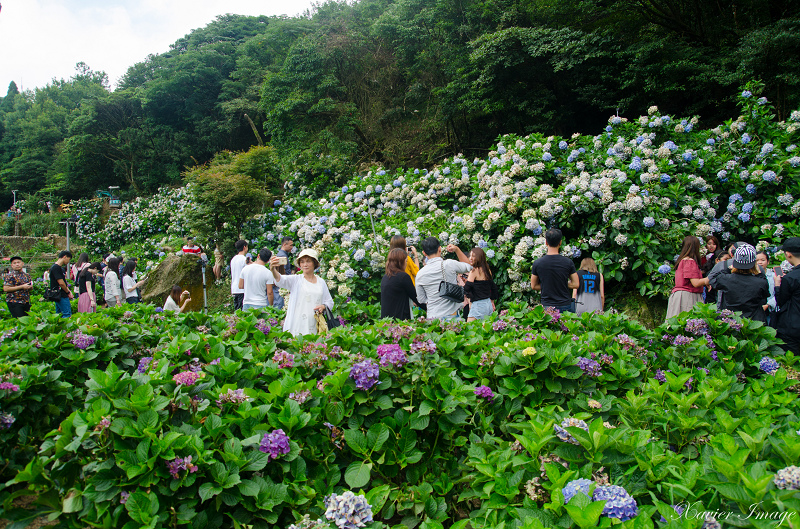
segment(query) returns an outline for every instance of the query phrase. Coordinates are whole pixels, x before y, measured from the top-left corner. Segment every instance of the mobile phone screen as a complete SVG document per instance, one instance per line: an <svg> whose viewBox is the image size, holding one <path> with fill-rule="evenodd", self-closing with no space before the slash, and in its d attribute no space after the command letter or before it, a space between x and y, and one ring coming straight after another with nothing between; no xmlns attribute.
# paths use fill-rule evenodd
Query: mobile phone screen
<svg viewBox="0 0 800 529"><path fill-rule="evenodd" d="M782 276L785 274L780 266L776 266L773 268L775 276Z"/></svg>

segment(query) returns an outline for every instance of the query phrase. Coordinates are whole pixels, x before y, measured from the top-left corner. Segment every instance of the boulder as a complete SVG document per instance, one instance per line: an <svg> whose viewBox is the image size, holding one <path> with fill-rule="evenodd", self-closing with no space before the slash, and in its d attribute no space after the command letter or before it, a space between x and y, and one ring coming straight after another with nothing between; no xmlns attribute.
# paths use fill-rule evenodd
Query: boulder
<svg viewBox="0 0 800 529"><path fill-rule="evenodd" d="M198 311L203 309L204 300L203 291L203 279L201 263L199 256L192 254L180 255L168 254L161 263L147 274L148 278L142 289L142 301L162 307L173 285L179 285L182 290L189 290L192 299L185 310ZM206 266L205 270L207 286L212 287L214 276L210 266Z"/></svg>

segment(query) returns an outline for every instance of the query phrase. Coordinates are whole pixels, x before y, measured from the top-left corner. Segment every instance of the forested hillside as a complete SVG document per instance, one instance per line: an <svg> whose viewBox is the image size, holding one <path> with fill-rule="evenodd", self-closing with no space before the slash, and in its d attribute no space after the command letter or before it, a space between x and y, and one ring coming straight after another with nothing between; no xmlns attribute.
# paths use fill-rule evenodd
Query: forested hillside
<svg viewBox="0 0 800 529"><path fill-rule="evenodd" d="M429 165L452 153L477 154L501 133L567 134L598 130L614 112L638 115L655 102L663 112L701 116L705 124L716 123L737 112L733 95L748 80L764 81L766 97L775 104L780 120L800 104L800 1L562 0L555 2L511 0L364 0L351 4L327 2L301 18L224 16L176 41L168 51L131 66L112 92L106 75L80 63L73 78L21 93L13 82L0 102L0 180L3 206L9 206L12 188L31 198L72 199L114 184L137 194L153 192L159 185L179 183L185 169L208 161L220 150L244 150L261 142L271 146L286 171L300 172L309 182L320 176L334 184L360 163L375 161L386 167Z"/></svg>

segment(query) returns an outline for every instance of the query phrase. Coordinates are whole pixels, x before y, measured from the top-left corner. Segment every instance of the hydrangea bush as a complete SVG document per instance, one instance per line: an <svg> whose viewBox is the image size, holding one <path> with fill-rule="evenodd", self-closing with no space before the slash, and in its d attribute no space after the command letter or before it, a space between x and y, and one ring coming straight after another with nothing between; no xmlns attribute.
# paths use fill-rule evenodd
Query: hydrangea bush
<svg viewBox="0 0 800 529"><path fill-rule="evenodd" d="M274 310L224 315L158 313L143 304L65 319L36 307L27 321L0 320L0 446L3 461L0 517L16 521L40 514L56 516L64 527L222 527L243 524L255 527L377 528L417 526L485 529L503 527L607 527L621 522L652 526L699 514L682 525L717 527L704 513L730 512L745 519L749 505L786 516L800 507L796 461L800 448L800 419L796 409L797 357L780 351L772 329L704 305L651 331L616 313L579 317L515 304L486 322L367 321L299 340L282 331ZM36 512L15 509L11 502L16 495L32 493L39 499ZM581 363L595 357L603 369L586 373ZM72 343L78 334L96 338ZM274 359L293 357L289 366Z"/></svg>
<svg viewBox="0 0 800 529"><path fill-rule="evenodd" d="M560 227L567 236L561 253L575 259L595 257L606 277L648 296L669 294L672 266L684 235L716 235L724 241L747 240L773 253L785 236L800 233L800 111L792 112L788 121L776 122L772 105L756 95L760 87L753 82L739 96L742 115L712 128L702 127L699 118L667 116L654 107L638 119L610 116L606 129L595 135L575 134L567 138L538 134L501 136L485 158L454 156L433 169L377 169L355 176L347 185L336 189L302 186L302 174L288 175L281 199L275 200L272 209L244 224L243 234L253 248L277 248L285 234L296 238L296 250L312 246L322 255L322 273L331 283L334 294L364 300L376 297L390 237L400 234L419 249L423 238L433 235L466 251L475 246L485 249L505 301L529 301L539 295L531 292L529 276L531 262L546 252L543 234L548 227ZM130 202L103 227L98 224L96 206L79 205L79 233L97 253L126 241L141 240L157 255L156 241L166 233L179 234L186 228L186 211L192 208L191 189L180 188Z"/></svg>

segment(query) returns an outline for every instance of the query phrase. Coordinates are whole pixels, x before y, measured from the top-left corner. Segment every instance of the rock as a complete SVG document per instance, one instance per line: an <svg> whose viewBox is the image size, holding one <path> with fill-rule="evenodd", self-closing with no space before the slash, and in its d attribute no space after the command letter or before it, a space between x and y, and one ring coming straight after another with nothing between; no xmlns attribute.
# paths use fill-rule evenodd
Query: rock
<svg viewBox="0 0 800 529"><path fill-rule="evenodd" d="M142 289L142 301L162 307L174 284L179 285L182 290L189 290L192 299L185 310L198 311L203 309L204 300L203 291L203 281L202 270L199 256L190 254L179 256L168 254L162 262L148 274L148 279ZM210 266L205 266L207 286L213 285L214 276Z"/></svg>

